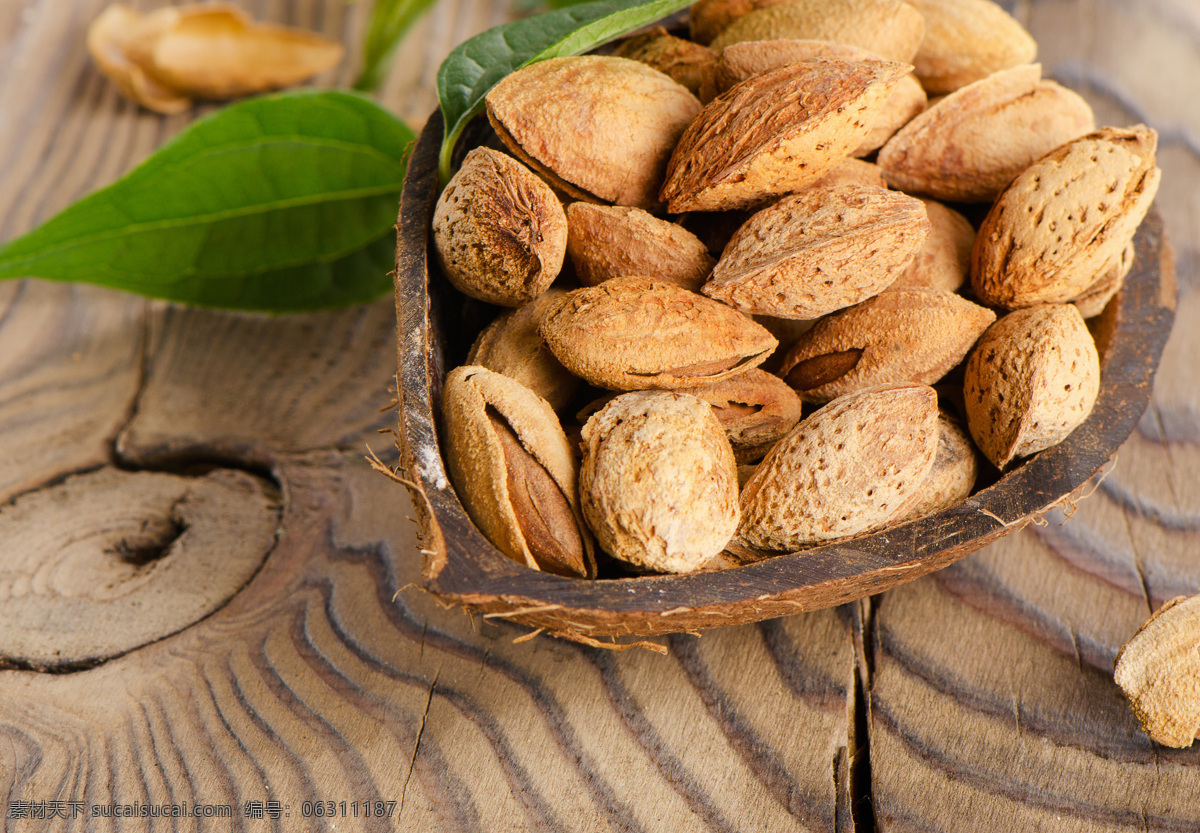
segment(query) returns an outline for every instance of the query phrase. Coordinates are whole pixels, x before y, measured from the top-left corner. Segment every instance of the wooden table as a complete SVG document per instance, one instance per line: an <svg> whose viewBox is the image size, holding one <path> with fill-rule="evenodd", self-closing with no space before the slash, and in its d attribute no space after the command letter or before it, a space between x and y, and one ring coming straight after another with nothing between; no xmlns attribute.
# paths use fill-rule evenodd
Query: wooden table
<svg viewBox="0 0 1200 833"><path fill-rule="evenodd" d="M1110 679L1114 653L1158 604L1200 586L1200 339L1196 260L1200 233L1200 17L1193 0L1021 0L1010 7L1038 38L1046 71L1084 93L1104 124L1144 121L1160 130L1164 181L1158 200L1179 257L1179 323L1165 354L1152 407L1090 498L937 574L854 606L663 641L669 653L599 651L543 637L514 645L523 629L445 609L413 587L419 564L407 496L363 462L368 446L388 459L395 352L391 301L329 314L275 318L184 309L99 289L34 281L0 283L0 616L0 718L0 808L25 814L82 809L74 820L7 819L0 830L178 830L1085 831L1200 830L1200 753L1151 746ZM2 0L0 25L0 240L18 234L131 167L195 115L164 118L136 110L95 71L83 48L84 31L105 0ZM482 0L443 0L407 41L381 99L417 126L434 107L434 69L454 43L505 18L505 7ZM250 0L252 13L358 42L366 9L337 0ZM92 805L228 805L230 818L100 818ZM348 84L356 68L348 64L321 83Z"/></svg>

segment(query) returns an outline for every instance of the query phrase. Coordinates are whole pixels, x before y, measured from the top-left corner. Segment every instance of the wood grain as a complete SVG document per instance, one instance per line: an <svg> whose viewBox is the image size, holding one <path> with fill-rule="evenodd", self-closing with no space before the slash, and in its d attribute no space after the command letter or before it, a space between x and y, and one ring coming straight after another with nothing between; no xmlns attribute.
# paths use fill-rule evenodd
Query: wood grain
<svg viewBox="0 0 1200 833"><path fill-rule="evenodd" d="M163 544L179 482L232 478L279 500L265 557L237 593L208 592L209 612L170 619L109 660L43 674L26 667L0 670L0 809L18 801L229 803L233 819L4 819L0 830L248 830L835 831L1194 830L1199 826L1195 752L1153 748L1131 719L1109 677L1111 656L1158 601L1200 587L1195 555L1200 512L1200 397L1195 327L1180 327L1168 344L1151 408L1095 493L1064 512L875 603L661 640L668 653L601 651L542 637L514 644L526 629L444 608L414 587L420 563L408 499L360 459L365 440L389 462L390 439L372 433L391 422L391 303L293 320L188 311L97 289L28 281L0 283L0 540L14 541L13 510L73 494L79 482L171 483L147 489L146 542ZM196 115L160 118L124 103L90 66L81 47L84 29L104 0L11 0L0 8L0 240L15 235L125 171ZM1146 121L1161 131L1164 181L1158 202L1178 256L1181 320L1196 318L1200 216L1200 113L1184 81L1200 73L1200 18L1190 0L1024 0L1010 5L1040 40L1046 71L1082 90L1106 122ZM442 55L467 35L506 18L506 6L477 0L444 0L411 36L384 90L384 102L418 126L433 108L433 76ZM333 0L251 0L243 5L259 17L317 28L355 44L367 7ZM71 581L121 570L119 543L68 509L65 525L37 525L43 542L78 526L78 542L55 550ZM302 818L303 801L395 800L397 820ZM287 804L285 818L246 819L245 801ZM32 553L0 545L0 573ZM258 516L242 507L204 523L215 536L234 515ZM320 82L346 83L356 75L353 59ZM213 581L234 584L210 563L230 548L206 549Z"/></svg>

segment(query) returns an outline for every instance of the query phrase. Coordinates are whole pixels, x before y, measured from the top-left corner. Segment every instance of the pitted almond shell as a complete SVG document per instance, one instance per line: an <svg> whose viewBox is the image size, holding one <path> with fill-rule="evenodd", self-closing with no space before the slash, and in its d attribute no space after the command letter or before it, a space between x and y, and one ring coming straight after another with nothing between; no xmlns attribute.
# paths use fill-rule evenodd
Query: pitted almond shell
<svg viewBox="0 0 1200 833"><path fill-rule="evenodd" d="M657 26L644 33L630 37L619 43L613 53L614 56L640 61L667 75L693 93L698 95L702 87L709 85L711 77L716 68L717 55L701 44L672 36L664 27Z"/></svg>
<svg viewBox="0 0 1200 833"><path fill-rule="evenodd" d="M671 211L720 211L749 207L812 185L863 142L894 85L908 70L906 64L830 61L799 62L750 78L710 103L686 129L671 157L661 197Z"/></svg>
<svg viewBox="0 0 1200 833"><path fill-rule="evenodd" d="M968 273L971 253L976 235L975 229L963 215L939 202L926 198L921 198L931 225L930 233L918 254L890 288L923 287L955 292L965 283Z"/></svg>
<svg viewBox="0 0 1200 833"><path fill-rule="evenodd" d="M885 386L855 393L831 402L798 424L796 428L773 448L744 487L741 495L742 521L738 534L739 541L762 550L789 551L805 546L864 533L885 526L917 502L919 490L932 468L939 442L937 396L931 387L906 384Z"/></svg>
<svg viewBox="0 0 1200 833"><path fill-rule="evenodd" d="M489 303L513 307L529 302L547 289L560 272L567 247L567 222L562 206L552 189L522 164L503 153L482 147L473 149L437 200L433 220L433 238L439 266L450 281L461 292Z"/></svg>
<svg viewBox="0 0 1200 833"><path fill-rule="evenodd" d="M1045 153L1094 129L1094 118L1090 106L1075 93L1049 81L1041 81L1041 66L1036 64L1000 71L942 98L905 125L880 149L877 161L892 188L951 202L984 202L993 200L1014 178Z"/></svg>
<svg viewBox="0 0 1200 833"><path fill-rule="evenodd" d="M780 378L757 367L742 374L709 385L681 390L710 404L730 440L736 460L741 464L759 461L773 445L790 431L801 418L802 404L799 396Z"/></svg>
<svg viewBox="0 0 1200 833"><path fill-rule="evenodd" d="M889 383L908 382L932 385L963 360L973 345L996 318L993 312L950 292L921 288L905 288L886 292L822 319L789 350L779 371L805 402L823 403L858 390Z"/></svg>
<svg viewBox="0 0 1200 833"><path fill-rule="evenodd" d="M874 163L855 158L846 158L836 165L810 188L830 187L841 185L855 184L883 189L887 188L882 172Z"/></svg>
<svg viewBox="0 0 1200 833"><path fill-rule="evenodd" d="M1155 163L1157 132L1140 125L1128 129L1105 128L1054 150L1026 170L996 201L980 228L971 257L971 283L976 294L983 302L1010 308L1069 301L1081 294L1118 261L1143 219L1157 191L1162 174Z"/></svg>
<svg viewBox="0 0 1200 833"><path fill-rule="evenodd" d="M890 0L867 2L860 0L791 0L787 2L754 10L734 20L709 43L710 48L719 54L730 45L741 42L789 39L824 40L859 47L875 53L890 61L910 63L918 51L925 29L921 15L909 3Z"/></svg>
<svg viewBox="0 0 1200 833"><path fill-rule="evenodd" d="M615 390L675 389L709 383L746 371L762 362L779 344L771 334L747 316L727 306L673 284L647 277L627 276L570 292L547 311L539 328L554 356L572 373L599 387Z"/></svg>
<svg viewBox="0 0 1200 833"><path fill-rule="evenodd" d="M998 71L1033 62L1037 52L1037 44L1025 29L1002 8L989 0L908 0L924 18L925 34L918 52L912 61L918 78L929 93L942 94L949 93Z"/></svg>
<svg viewBox="0 0 1200 833"><path fill-rule="evenodd" d="M789 64L809 60L878 61L883 59L877 54L858 47L824 41L808 40L774 40L737 43L725 49L710 76L711 82L699 91L701 101L706 103L744 80ZM887 98L866 138L853 152L853 156L864 156L879 148L901 127L926 108L926 93L911 73L899 79Z"/></svg>
<svg viewBox="0 0 1200 833"><path fill-rule="evenodd" d="M341 61L345 50L340 43L304 30L255 22L239 7L226 3L214 2L159 9L146 16L145 26L130 37L126 50L129 58L163 86L189 97L221 99L239 97L294 85L331 68Z"/></svg>
<svg viewBox="0 0 1200 833"><path fill-rule="evenodd" d="M1102 271L1101 276L1071 302L1086 320L1099 315L1123 286L1124 279L1132 267L1135 257L1135 249L1131 241L1123 251L1120 259Z"/></svg>
<svg viewBox="0 0 1200 833"><path fill-rule="evenodd" d="M480 531L505 555L529 567L568 576L594 577L596 568L592 538L584 525L578 502L576 465L559 421L548 404L518 382L479 366L458 366L447 375L443 391L447 468L461 501Z"/></svg>
<svg viewBox="0 0 1200 833"><path fill-rule="evenodd" d="M919 498L897 522L923 517L945 509L969 496L973 489L978 475L979 463L975 448L966 432L957 421L943 412L939 415L938 424L939 439L937 452L930 472L918 491Z"/></svg>
<svg viewBox="0 0 1200 833"><path fill-rule="evenodd" d="M1006 314L987 330L968 358L965 369L964 394L968 428L980 450L998 468L1003 469L1013 461L1058 444L1088 417L1097 397L1100 379L1099 359L1095 344L1078 310L1070 304L1040 305Z"/></svg>
<svg viewBox="0 0 1200 833"><path fill-rule="evenodd" d="M730 444L710 405L694 397L677 392L643 391L620 395L589 419L583 429L584 457L579 471L583 514L602 547L616 558L640 568L673 573L692 572L721 551L736 532L739 518L737 470Z"/></svg>
<svg viewBox="0 0 1200 833"><path fill-rule="evenodd" d="M687 89L664 74L638 61L608 56L581 56L549 59L529 65L505 77L486 96L488 116L498 135L516 155L548 179L554 187L576 199L654 209L659 206L657 196L669 157L682 132L700 110L699 101Z"/></svg>
<svg viewBox="0 0 1200 833"><path fill-rule="evenodd" d="M516 309L503 312L476 339L466 359L467 365L479 365L517 381L548 402L558 413L572 401L580 385L580 380L565 369L549 350L537 330L546 310L566 294L564 290L550 289L532 301Z"/></svg>
<svg viewBox="0 0 1200 833"><path fill-rule="evenodd" d="M1142 625L1117 654L1114 667L1114 680L1124 694L1143 729L1152 740L1169 747L1184 748L1191 746L1200 729L1200 699L1197 695L1196 681L1200 671L1196 647L1200 637L1200 596L1178 596L1166 602Z"/></svg>
<svg viewBox="0 0 1200 833"><path fill-rule="evenodd" d="M710 274L715 263L706 246L693 234L677 224L662 220L638 208L619 206L601 206L576 201L567 207L568 231L567 250L581 284L592 287L606 280L624 275L650 275L695 291Z"/></svg>
<svg viewBox="0 0 1200 833"><path fill-rule="evenodd" d="M732 238L703 290L705 294L750 313L810 320L858 303L886 289L906 267L922 246L930 226L922 203L914 197L867 186L847 185L812 189L784 198L755 214Z"/></svg>

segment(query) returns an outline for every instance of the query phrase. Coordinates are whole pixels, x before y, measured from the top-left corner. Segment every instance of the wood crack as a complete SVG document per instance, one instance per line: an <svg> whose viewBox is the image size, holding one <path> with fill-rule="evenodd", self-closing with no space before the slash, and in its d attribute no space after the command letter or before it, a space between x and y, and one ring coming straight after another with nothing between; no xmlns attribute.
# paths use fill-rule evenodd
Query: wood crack
<svg viewBox="0 0 1200 833"><path fill-rule="evenodd" d="M409 763L408 770L402 787L399 812L402 818L407 788L414 768L428 716L441 668L439 666L430 685L424 709L421 717Z"/></svg>

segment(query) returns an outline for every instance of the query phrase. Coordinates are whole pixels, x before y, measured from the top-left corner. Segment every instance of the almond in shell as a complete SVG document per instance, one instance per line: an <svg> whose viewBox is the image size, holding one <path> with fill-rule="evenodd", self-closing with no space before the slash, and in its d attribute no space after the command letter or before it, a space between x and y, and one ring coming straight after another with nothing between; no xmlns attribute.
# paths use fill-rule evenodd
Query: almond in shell
<svg viewBox="0 0 1200 833"><path fill-rule="evenodd" d="M755 214L731 239L703 291L707 295L750 313L810 320L860 302L886 289L898 277L922 246L930 228L924 206L917 198L868 186L847 185L828 188L812 188L783 199Z"/></svg>
<svg viewBox="0 0 1200 833"><path fill-rule="evenodd" d="M672 155L661 197L671 211L720 211L753 206L813 184L864 141L895 83L909 71L907 65L879 62L812 61L793 64L748 79L710 103L686 129Z"/></svg>
<svg viewBox="0 0 1200 833"><path fill-rule="evenodd" d="M976 345L965 365L964 394L968 428L980 450L998 468L1003 469L1015 460L1035 453L1062 441L1089 416L1098 394L1100 378L1099 359L1095 344L1077 308L1068 304L1048 304L1010 312L990 327Z"/></svg>
<svg viewBox="0 0 1200 833"><path fill-rule="evenodd" d="M525 566L567 576L594 577L596 568L592 538L584 525L578 502L576 466L560 423L548 404L516 381L478 366L462 366L448 373L443 390L447 468L465 509L486 537L504 554Z"/></svg>
<svg viewBox="0 0 1200 833"><path fill-rule="evenodd" d="M1098 316L1122 287L1126 276L1132 267L1135 257L1135 250L1131 241L1123 251L1121 257L1102 272L1101 276L1079 295L1070 302L1078 308L1084 319Z"/></svg>
<svg viewBox="0 0 1200 833"><path fill-rule="evenodd" d="M925 24L925 34L919 50L912 61L918 78L929 92L937 94L949 93L998 71L1033 62L1037 52L1036 42L1022 26L998 5L988 0L908 0L923 17Z"/></svg>
<svg viewBox="0 0 1200 833"><path fill-rule="evenodd" d="M963 215L939 202L926 198L921 198L931 225L930 233L921 249L911 263L890 288L923 287L955 292L965 283L969 270L970 256L976 236L975 229Z"/></svg>
<svg viewBox="0 0 1200 833"><path fill-rule="evenodd" d="M745 485L741 494L742 520L737 537L747 545L763 550L786 551L863 533L882 527L905 513L919 498L919 490L932 468L939 442L937 396L931 387L905 384L874 388L834 400L798 424L791 434L776 444Z"/></svg>
<svg viewBox="0 0 1200 833"><path fill-rule="evenodd" d="M903 127L880 149L877 161L892 187L950 202L984 202L993 200L1015 177L1048 151L1094 130L1094 117L1090 107L1078 94L1050 81L1041 81L1041 66L1033 64L1000 71L943 97Z"/></svg>
<svg viewBox="0 0 1200 833"><path fill-rule="evenodd" d="M659 26L641 34L633 36L621 42L613 52L614 56L640 61L662 72L690 90L694 94L699 94L700 89L707 85L716 67L716 54L701 44L670 35L665 28Z"/></svg>
<svg viewBox="0 0 1200 833"><path fill-rule="evenodd" d="M1143 729L1154 742L1176 748L1189 748L1200 731L1200 698L1196 681L1200 674L1200 660L1196 648L1200 635L1200 596L1178 596L1166 602L1143 624L1118 653L1114 665L1114 680L1124 694Z"/></svg>
<svg viewBox="0 0 1200 833"><path fill-rule="evenodd" d="M682 391L709 403L727 434L739 465L760 460L776 442L792 430L803 414L800 396L778 377L757 367L744 373L706 386L686 389Z"/></svg>
<svg viewBox="0 0 1200 833"><path fill-rule="evenodd" d="M576 199L654 209L668 159L682 132L701 109L697 97L668 76L639 61L609 56L582 56L550 59L531 64L505 77L485 97L489 119L500 138L520 158L548 179L554 187Z"/></svg>
<svg viewBox="0 0 1200 833"><path fill-rule="evenodd" d="M677 392L647 391L621 394L589 419L583 429L584 457L579 471L583 514L602 547L616 558L643 569L674 573L694 571L721 551L736 532L739 518L737 470L730 444L710 405L700 400Z"/></svg>
<svg viewBox="0 0 1200 833"><path fill-rule="evenodd" d="M446 277L461 292L487 302L505 306L518 306L540 295L558 275L566 252L567 228L565 212L553 191L527 168L505 154L485 148L472 149L437 201L433 219L433 238L438 261Z"/></svg>
<svg viewBox="0 0 1200 833"><path fill-rule="evenodd" d="M472 347L465 363L469 365L478 365L517 381L548 402L555 411L559 412L571 402L579 388L580 380L564 368L547 348L537 329L546 310L566 294L564 290L550 289L532 301L514 310L505 311L480 333Z"/></svg>
<svg viewBox="0 0 1200 833"><path fill-rule="evenodd" d="M996 201L980 228L971 259L971 282L976 295L986 303L1011 308L1070 301L1082 294L1119 261L1156 195L1162 173L1155 163L1156 132L1140 125L1127 129L1105 128L1054 150L1024 172Z"/></svg>
<svg viewBox="0 0 1200 833"><path fill-rule="evenodd" d="M859 47L875 53L890 61L910 63L918 51L925 29L921 15L908 3L895 0L880 0L873 2L858 0L792 0L752 11L732 21L708 46L719 54L733 43L787 39L824 40Z"/></svg>
<svg viewBox="0 0 1200 833"><path fill-rule="evenodd" d="M540 324L540 332L554 355L569 371L597 386L614 390L668 389L698 386L741 373L761 363L779 344L769 332L739 311L670 283L644 277L628 276L612 279L597 286L572 291L549 309Z"/></svg>
<svg viewBox="0 0 1200 833"><path fill-rule="evenodd" d="M966 498L970 495L978 476L979 462L977 453L967 433L957 421L943 412L938 419L938 447L932 468L919 490L919 498L898 521L923 517L945 509Z"/></svg>
<svg viewBox="0 0 1200 833"><path fill-rule="evenodd" d="M884 292L858 305L823 318L790 349L779 371L789 385L798 390L802 399L809 402L826 402L855 391L894 382L933 384L960 362L996 317L993 312L950 292L921 288L907 288Z"/></svg>
<svg viewBox="0 0 1200 833"><path fill-rule="evenodd" d="M568 231L567 250L581 284L593 286L611 278L626 275L650 275L696 291L711 272L715 261L704 244L693 234L677 224L660 219L638 208L618 206L602 206L578 202L567 207Z"/></svg>

